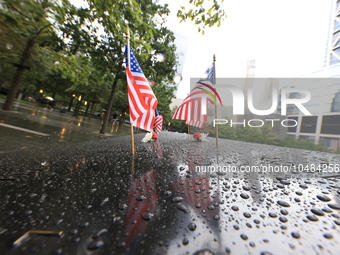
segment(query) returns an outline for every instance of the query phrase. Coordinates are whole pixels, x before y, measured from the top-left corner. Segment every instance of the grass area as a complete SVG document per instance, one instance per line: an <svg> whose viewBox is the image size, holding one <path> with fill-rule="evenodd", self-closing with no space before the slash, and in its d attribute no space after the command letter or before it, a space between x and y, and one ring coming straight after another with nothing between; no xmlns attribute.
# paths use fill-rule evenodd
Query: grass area
<svg viewBox="0 0 340 255"><path fill-rule="evenodd" d="M29 105L33 104L35 102L30 102L26 100L21 99L20 102L21 103ZM4 95L0 94L0 99L4 99L4 101L7 97L7 95ZM18 100L19 99L14 99L14 102L17 102Z"/></svg>

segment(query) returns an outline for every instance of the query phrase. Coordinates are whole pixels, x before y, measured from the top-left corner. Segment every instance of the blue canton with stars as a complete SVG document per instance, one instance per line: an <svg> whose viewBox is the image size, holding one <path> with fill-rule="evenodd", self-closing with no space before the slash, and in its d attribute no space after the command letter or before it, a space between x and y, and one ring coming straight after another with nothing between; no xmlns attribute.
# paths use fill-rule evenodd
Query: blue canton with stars
<svg viewBox="0 0 340 255"><path fill-rule="evenodd" d="M140 67L138 62L133 53L131 49L130 50L130 62L129 60L130 66L130 70L131 72L135 72L143 74L143 72Z"/></svg>

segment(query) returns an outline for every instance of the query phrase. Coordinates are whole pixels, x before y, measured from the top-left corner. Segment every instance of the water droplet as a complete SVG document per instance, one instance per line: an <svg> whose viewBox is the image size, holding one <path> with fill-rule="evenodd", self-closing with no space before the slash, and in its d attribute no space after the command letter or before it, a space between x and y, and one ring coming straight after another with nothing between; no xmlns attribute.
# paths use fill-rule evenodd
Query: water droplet
<svg viewBox="0 0 340 255"><path fill-rule="evenodd" d="M329 203L328 206L333 209L338 210L340 210L340 206L337 204Z"/></svg>
<svg viewBox="0 0 340 255"><path fill-rule="evenodd" d="M277 216L274 212L270 212L268 215L272 218L276 218Z"/></svg>
<svg viewBox="0 0 340 255"><path fill-rule="evenodd" d="M142 216L143 219L147 221L150 221L154 216L154 214L150 212L145 212Z"/></svg>
<svg viewBox="0 0 340 255"><path fill-rule="evenodd" d="M137 197L136 196L136 201L142 201L146 199L146 197L142 195L141 195Z"/></svg>
<svg viewBox="0 0 340 255"><path fill-rule="evenodd" d="M106 197L101 201L100 205L102 206L110 200L108 199L110 198Z"/></svg>
<svg viewBox="0 0 340 255"><path fill-rule="evenodd" d="M336 220L338 219L334 220L334 223L339 226L340 226L340 220Z"/></svg>
<svg viewBox="0 0 340 255"><path fill-rule="evenodd" d="M317 198L322 201L325 202L327 202L331 200L329 197L323 194L319 194L318 196L317 194Z"/></svg>
<svg viewBox="0 0 340 255"><path fill-rule="evenodd" d="M318 221L318 218L314 215L308 215L307 218L308 220L313 221Z"/></svg>
<svg viewBox="0 0 340 255"><path fill-rule="evenodd" d="M308 186L304 184L300 184L299 187L303 189L307 189L308 187Z"/></svg>
<svg viewBox="0 0 340 255"><path fill-rule="evenodd" d="M255 218L253 222L256 224L260 224L260 220L256 219Z"/></svg>
<svg viewBox="0 0 340 255"><path fill-rule="evenodd" d="M334 212L331 210L332 209L325 207L327 208L323 208L322 211L328 213Z"/></svg>
<svg viewBox="0 0 340 255"><path fill-rule="evenodd" d="M172 202L177 203L184 201L183 200L183 198L181 197L174 197L172 200Z"/></svg>
<svg viewBox="0 0 340 255"><path fill-rule="evenodd" d="M244 212L243 214L246 218L250 218L251 216L251 214L247 212Z"/></svg>
<svg viewBox="0 0 340 255"><path fill-rule="evenodd" d="M246 191L252 190L251 189L251 188L247 186L243 186L242 188Z"/></svg>
<svg viewBox="0 0 340 255"><path fill-rule="evenodd" d="M248 199L249 197L249 195L245 193L241 193L240 196L244 199Z"/></svg>
<svg viewBox="0 0 340 255"><path fill-rule="evenodd" d="M241 239L246 240L248 239L248 236L244 234L242 234L240 235Z"/></svg>
<svg viewBox="0 0 340 255"><path fill-rule="evenodd" d="M282 206L285 207L290 207L290 204L285 201L281 200L278 200L277 203Z"/></svg>
<svg viewBox="0 0 340 255"><path fill-rule="evenodd" d="M25 213L25 215L29 215L32 214L32 210L26 210Z"/></svg>
<svg viewBox="0 0 340 255"><path fill-rule="evenodd" d="M195 231L197 226L196 225L195 223L190 223L188 226L188 227L191 231Z"/></svg>
<svg viewBox="0 0 340 255"><path fill-rule="evenodd" d="M279 220L284 223L288 221L288 219L286 217L282 216L281 217L280 215Z"/></svg>
<svg viewBox="0 0 340 255"><path fill-rule="evenodd" d="M199 250L192 254L195 255L216 255L214 253L207 249L201 249L203 250Z"/></svg>
<svg viewBox="0 0 340 255"><path fill-rule="evenodd" d="M288 215L288 211L286 209L282 209L280 210L281 214L286 215Z"/></svg>
<svg viewBox="0 0 340 255"><path fill-rule="evenodd" d="M119 242L117 245L117 247L122 248L123 248L127 245L126 244L125 242Z"/></svg>
<svg viewBox="0 0 340 255"><path fill-rule="evenodd" d="M288 180L281 180L280 182L285 185L290 185L290 181Z"/></svg>
<svg viewBox="0 0 340 255"><path fill-rule="evenodd" d="M105 228L103 229L102 229L98 232L94 234L93 235L93 239L96 239L108 232L109 231Z"/></svg>
<svg viewBox="0 0 340 255"><path fill-rule="evenodd" d="M315 215L322 216L324 215L324 212L322 210L314 208L313 209L312 207L311 212L315 214Z"/></svg>
<svg viewBox="0 0 340 255"><path fill-rule="evenodd" d="M185 239L184 237L182 241L183 245L187 245L189 242L189 241L185 236Z"/></svg>
<svg viewBox="0 0 340 255"><path fill-rule="evenodd" d="M297 232L291 232L292 237L297 238L297 239L300 238L300 234Z"/></svg>
<svg viewBox="0 0 340 255"><path fill-rule="evenodd" d="M235 230L239 230L239 226L237 225L235 225L233 226Z"/></svg>
<svg viewBox="0 0 340 255"><path fill-rule="evenodd" d="M76 229L71 229L69 232L70 235L74 235L78 234L78 230Z"/></svg>
<svg viewBox="0 0 340 255"><path fill-rule="evenodd" d="M339 219L340 217L338 214L333 213L329 215L331 215L331 216L336 218Z"/></svg>
<svg viewBox="0 0 340 255"><path fill-rule="evenodd" d="M82 228L84 228L89 226L89 222L82 222L78 225Z"/></svg>
<svg viewBox="0 0 340 255"><path fill-rule="evenodd" d="M328 239L330 239L334 237L329 233L325 233L323 236Z"/></svg>
<svg viewBox="0 0 340 255"><path fill-rule="evenodd" d="M190 213L190 210L184 205L180 203L177 205L177 208L185 213Z"/></svg>
<svg viewBox="0 0 340 255"><path fill-rule="evenodd" d="M231 209L234 211L238 211L240 209L236 206L232 206Z"/></svg>
<svg viewBox="0 0 340 255"><path fill-rule="evenodd" d="M118 209L120 210L124 210L128 207L127 204L123 203L121 203L118 205Z"/></svg>
<svg viewBox="0 0 340 255"><path fill-rule="evenodd" d="M218 215L216 215L214 216L213 217L214 220L219 220L220 218L220 216Z"/></svg>
<svg viewBox="0 0 340 255"><path fill-rule="evenodd" d="M216 208L212 205L211 205L207 207L209 210L214 210Z"/></svg>
<svg viewBox="0 0 340 255"><path fill-rule="evenodd" d="M275 255L272 253L267 251L263 251L259 254L262 255Z"/></svg>
<svg viewBox="0 0 340 255"><path fill-rule="evenodd" d="M173 194L172 193L171 191L164 191L163 194L164 196L169 197Z"/></svg>
<svg viewBox="0 0 340 255"><path fill-rule="evenodd" d="M91 241L88 246L87 249L90 250L94 250L98 249L104 245L104 242L101 240L93 240L95 241Z"/></svg>
<svg viewBox="0 0 340 255"><path fill-rule="evenodd" d="M53 254L58 255L63 254L63 249L61 248L59 248L55 250L54 249Z"/></svg>

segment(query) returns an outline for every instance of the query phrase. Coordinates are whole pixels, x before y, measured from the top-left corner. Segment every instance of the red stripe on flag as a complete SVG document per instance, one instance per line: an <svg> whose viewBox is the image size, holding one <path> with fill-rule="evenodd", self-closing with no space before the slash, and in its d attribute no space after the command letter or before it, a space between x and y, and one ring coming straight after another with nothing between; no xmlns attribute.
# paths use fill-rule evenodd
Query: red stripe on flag
<svg viewBox="0 0 340 255"><path fill-rule="evenodd" d="M126 70L128 91L129 107L130 117L130 121L133 126L146 130L150 132L153 130L155 116L154 111L157 107L158 101L153 92L147 80L142 72L132 72L127 64ZM134 67L139 66L137 62L133 56ZM129 63L132 61L128 60L127 62ZM131 49L127 49L128 52Z"/></svg>

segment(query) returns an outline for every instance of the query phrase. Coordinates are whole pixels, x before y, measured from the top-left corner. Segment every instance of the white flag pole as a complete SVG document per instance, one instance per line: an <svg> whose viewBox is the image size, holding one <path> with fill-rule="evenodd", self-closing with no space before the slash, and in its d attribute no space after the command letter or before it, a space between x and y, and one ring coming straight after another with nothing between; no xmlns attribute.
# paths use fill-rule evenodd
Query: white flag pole
<svg viewBox="0 0 340 255"><path fill-rule="evenodd" d="M213 77L212 82L216 90L216 75L215 64L216 58L214 53L213 58L213 72L214 76ZM218 140L218 126L216 123L215 127L216 139L216 145L217 149L219 147ZM217 119L217 106L216 93L215 96L215 119Z"/></svg>
<svg viewBox="0 0 340 255"><path fill-rule="evenodd" d="M127 40L127 44L126 65L129 66L130 66L130 35L129 28L127 28L126 34ZM131 141L131 154L133 155L135 154L134 137L134 132L133 125L131 121L131 116L130 119L130 125Z"/></svg>

